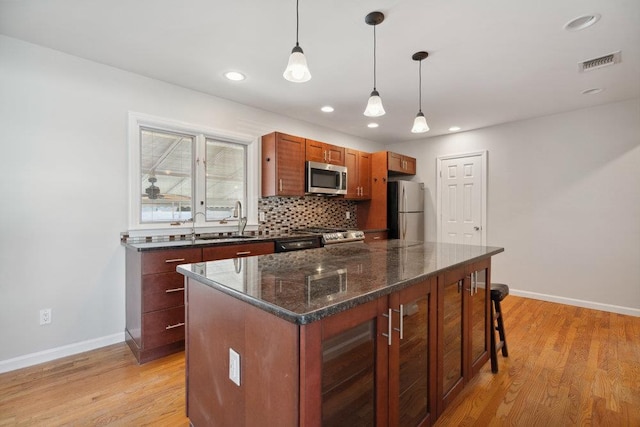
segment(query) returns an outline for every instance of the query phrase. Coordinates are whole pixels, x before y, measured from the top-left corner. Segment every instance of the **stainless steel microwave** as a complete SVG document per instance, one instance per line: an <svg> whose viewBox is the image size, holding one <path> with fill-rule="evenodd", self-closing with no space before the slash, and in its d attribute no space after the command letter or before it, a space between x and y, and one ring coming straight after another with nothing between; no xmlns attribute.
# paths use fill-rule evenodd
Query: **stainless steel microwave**
<svg viewBox="0 0 640 427"><path fill-rule="evenodd" d="M347 168L343 166L307 161L306 164L306 193L317 194L342 195L347 194Z"/></svg>

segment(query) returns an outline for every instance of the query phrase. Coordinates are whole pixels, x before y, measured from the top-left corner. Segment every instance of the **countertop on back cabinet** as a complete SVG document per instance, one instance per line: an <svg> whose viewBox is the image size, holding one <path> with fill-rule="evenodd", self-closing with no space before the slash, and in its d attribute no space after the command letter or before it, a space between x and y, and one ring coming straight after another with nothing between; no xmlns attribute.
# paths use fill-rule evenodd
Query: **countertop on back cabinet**
<svg viewBox="0 0 640 427"><path fill-rule="evenodd" d="M399 290L444 272L503 252L504 248L440 243L385 240L367 244L359 242L328 246L316 249L235 259L181 265L176 268L179 273L296 324L307 324Z"/></svg>
<svg viewBox="0 0 640 427"><path fill-rule="evenodd" d="M217 237L212 239L200 238L192 241L188 235L186 239L182 239L139 242L121 242L126 247L138 251L149 251L167 249L206 247L243 244L247 243L266 242L278 240L282 241L300 238L306 236L303 234L270 234L268 235L262 235L248 236L241 238L231 236Z"/></svg>

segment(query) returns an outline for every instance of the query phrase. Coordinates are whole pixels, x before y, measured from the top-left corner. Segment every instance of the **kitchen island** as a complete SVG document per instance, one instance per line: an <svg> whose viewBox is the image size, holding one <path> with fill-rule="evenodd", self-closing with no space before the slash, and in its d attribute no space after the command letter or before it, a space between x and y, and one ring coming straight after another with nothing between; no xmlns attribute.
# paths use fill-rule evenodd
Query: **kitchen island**
<svg viewBox="0 0 640 427"><path fill-rule="evenodd" d="M176 269L185 276L187 391L187 414L194 426L219 425L426 425L431 424L452 399L489 358L490 303L485 284L490 283L490 259L503 248L389 240L371 243L344 244L303 251L182 265Z"/></svg>

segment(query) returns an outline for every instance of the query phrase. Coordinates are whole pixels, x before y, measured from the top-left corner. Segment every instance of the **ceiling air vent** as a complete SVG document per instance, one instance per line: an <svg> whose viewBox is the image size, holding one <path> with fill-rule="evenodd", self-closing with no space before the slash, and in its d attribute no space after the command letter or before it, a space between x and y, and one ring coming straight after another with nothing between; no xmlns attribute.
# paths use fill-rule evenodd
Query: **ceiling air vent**
<svg viewBox="0 0 640 427"><path fill-rule="evenodd" d="M607 66L616 64L621 62L621 53L622 52L618 51L598 58L588 60L578 63L579 72L584 72L593 70Z"/></svg>

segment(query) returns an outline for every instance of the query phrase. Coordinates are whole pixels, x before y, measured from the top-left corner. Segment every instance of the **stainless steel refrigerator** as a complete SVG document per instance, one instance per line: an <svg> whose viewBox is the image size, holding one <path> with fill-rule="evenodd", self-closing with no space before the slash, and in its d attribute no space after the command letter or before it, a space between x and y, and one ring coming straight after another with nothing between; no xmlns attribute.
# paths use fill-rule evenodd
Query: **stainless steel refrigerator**
<svg viewBox="0 0 640 427"><path fill-rule="evenodd" d="M425 241L424 231L425 227L424 220L424 195L425 193L423 183L419 183L408 181L396 181L392 182L388 182L388 198L387 203L388 213L387 217L389 233L389 238L395 238L404 240Z"/></svg>

